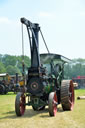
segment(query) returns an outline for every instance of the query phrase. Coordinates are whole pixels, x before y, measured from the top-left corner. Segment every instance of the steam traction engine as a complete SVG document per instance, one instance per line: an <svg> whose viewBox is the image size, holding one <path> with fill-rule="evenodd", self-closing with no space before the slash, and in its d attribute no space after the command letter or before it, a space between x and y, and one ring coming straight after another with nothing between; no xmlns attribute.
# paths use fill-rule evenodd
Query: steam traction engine
<svg viewBox="0 0 85 128"><path fill-rule="evenodd" d="M70 61L70 60L65 57L61 55L55 54L50 53L48 49L41 31L39 24L32 23L28 20L24 18L21 18L21 23L26 25L28 33L30 45L31 55L31 65L29 69L28 70L28 76L26 85L27 91L19 92L16 97L15 104L15 108L16 114L17 116L21 116L24 114L26 105L31 106L32 106L33 110L35 110L37 111L45 109L45 106L48 106L49 114L51 116L55 116L57 111L57 105L61 103L63 110L72 110L74 105L74 90L72 80L63 80L64 72L64 64ZM44 54L39 54L39 42L38 37L39 31L41 34L45 44L48 51L48 53ZM26 97L28 97L28 102L26 102Z"/></svg>

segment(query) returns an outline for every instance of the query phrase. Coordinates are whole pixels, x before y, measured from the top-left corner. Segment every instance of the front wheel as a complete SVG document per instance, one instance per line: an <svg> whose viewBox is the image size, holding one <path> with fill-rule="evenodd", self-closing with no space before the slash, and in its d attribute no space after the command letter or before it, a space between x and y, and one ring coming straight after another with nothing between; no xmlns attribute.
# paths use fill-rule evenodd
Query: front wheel
<svg viewBox="0 0 85 128"><path fill-rule="evenodd" d="M49 105L48 103L49 107L49 112L50 116L55 116L57 111L57 106L58 102L56 92L51 92L49 95Z"/></svg>
<svg viewBox="0 0 85 128"><path fill-rule="evenodd" d="M19 92L16 97L15 104L15 111L17 116L21 116L24 115L25 109L25 102L26 104L25 95L21 92Z"/></svg>

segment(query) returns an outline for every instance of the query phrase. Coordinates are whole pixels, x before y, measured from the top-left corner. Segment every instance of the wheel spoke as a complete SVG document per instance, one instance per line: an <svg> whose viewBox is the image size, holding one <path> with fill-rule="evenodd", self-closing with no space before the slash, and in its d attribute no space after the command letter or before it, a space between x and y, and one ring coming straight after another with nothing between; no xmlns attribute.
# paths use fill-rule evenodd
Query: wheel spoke
<svg viewBox="0 0 85 128"><path fill-rule="evenodd" d="M72 92L69 92L69 97L72 97Z"/></svg>
<svg viewBox="0 0 85 128"><path fill-rule="evenodd" d="M58 105L58 101L57 103L54 99L53 102L53 104L56 105Z"/></svg>
<svg viewBox="0 0 85 128"><path fill-rule="evenodd" d="M69 102L72 106L72 103L69 99Z"/></svg>

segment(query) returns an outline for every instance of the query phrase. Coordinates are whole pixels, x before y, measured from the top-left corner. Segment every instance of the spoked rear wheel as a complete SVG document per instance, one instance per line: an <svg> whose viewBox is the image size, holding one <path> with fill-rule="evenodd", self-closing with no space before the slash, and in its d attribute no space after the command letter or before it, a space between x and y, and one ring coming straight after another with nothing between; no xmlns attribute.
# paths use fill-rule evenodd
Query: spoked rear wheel
<svg viewBox="0 0 85 128"><path fill-rule="evenodd" d="M19 92L16 97L15 104L15 111L17 116L22 116L24 114L25 110L25 103L26 103L25 99L25 95L21 92Z"/></svg>
<svg viewBox="0 0 85 128"><path fill-rule="evenodd" d="M73 110L74 104L74 89L72 80L63 80L61 86L61 102L63 110L71 110L69 111Z"/></svg>
<svg viewBox="0 0 85 128"><path fill-rule="evenodd" d="M57 111L57 106L58 102L57 99L56 92L51 92L49 95L49 112L50 116L55 116Z"/></svg>

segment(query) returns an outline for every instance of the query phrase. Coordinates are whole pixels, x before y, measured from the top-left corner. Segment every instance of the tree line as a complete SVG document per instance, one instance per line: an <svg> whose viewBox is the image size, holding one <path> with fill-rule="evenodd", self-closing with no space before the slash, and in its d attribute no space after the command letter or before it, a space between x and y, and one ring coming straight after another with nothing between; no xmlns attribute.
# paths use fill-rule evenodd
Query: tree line
<svg viewBox="0 0 85 128"><path fill-rule="evenodd" d="M65 63L64 72L64 78L68 79L72 79L74 77L81 76L85 76L85 59L80 58L78 59L73 59L70 63L66 64Z"/></svg>
<svg viewBox="0 0 85 128"><path fill-rule="evenodd" d="M4 55L0 54L0 73L9 73L9 75L16 75L14 74L19 73L21 76L22 72L22 56L15 56L6 54ZM74 59L70 62L66 64L65 63L64 70L64 78L68 79L72 79L74 77L81 76L85 76L85 59L84 59L78 58L80 59ZM30 58L28 56L24 56L25 71L26 73L28 69L28 68L30 65Z"/></svg>
<svg viewBox="0 0 85 128"><path fill-rule="evenodd" d="M4 55L0 54L0 73L8 73L10 75L15 75L17 72L20 76L22 73L22 56L15 56L6 54ZM24 61L25 69L25 73L27 71L29 66L30 66L30 58L28 56L24 56Z"/></svg>

